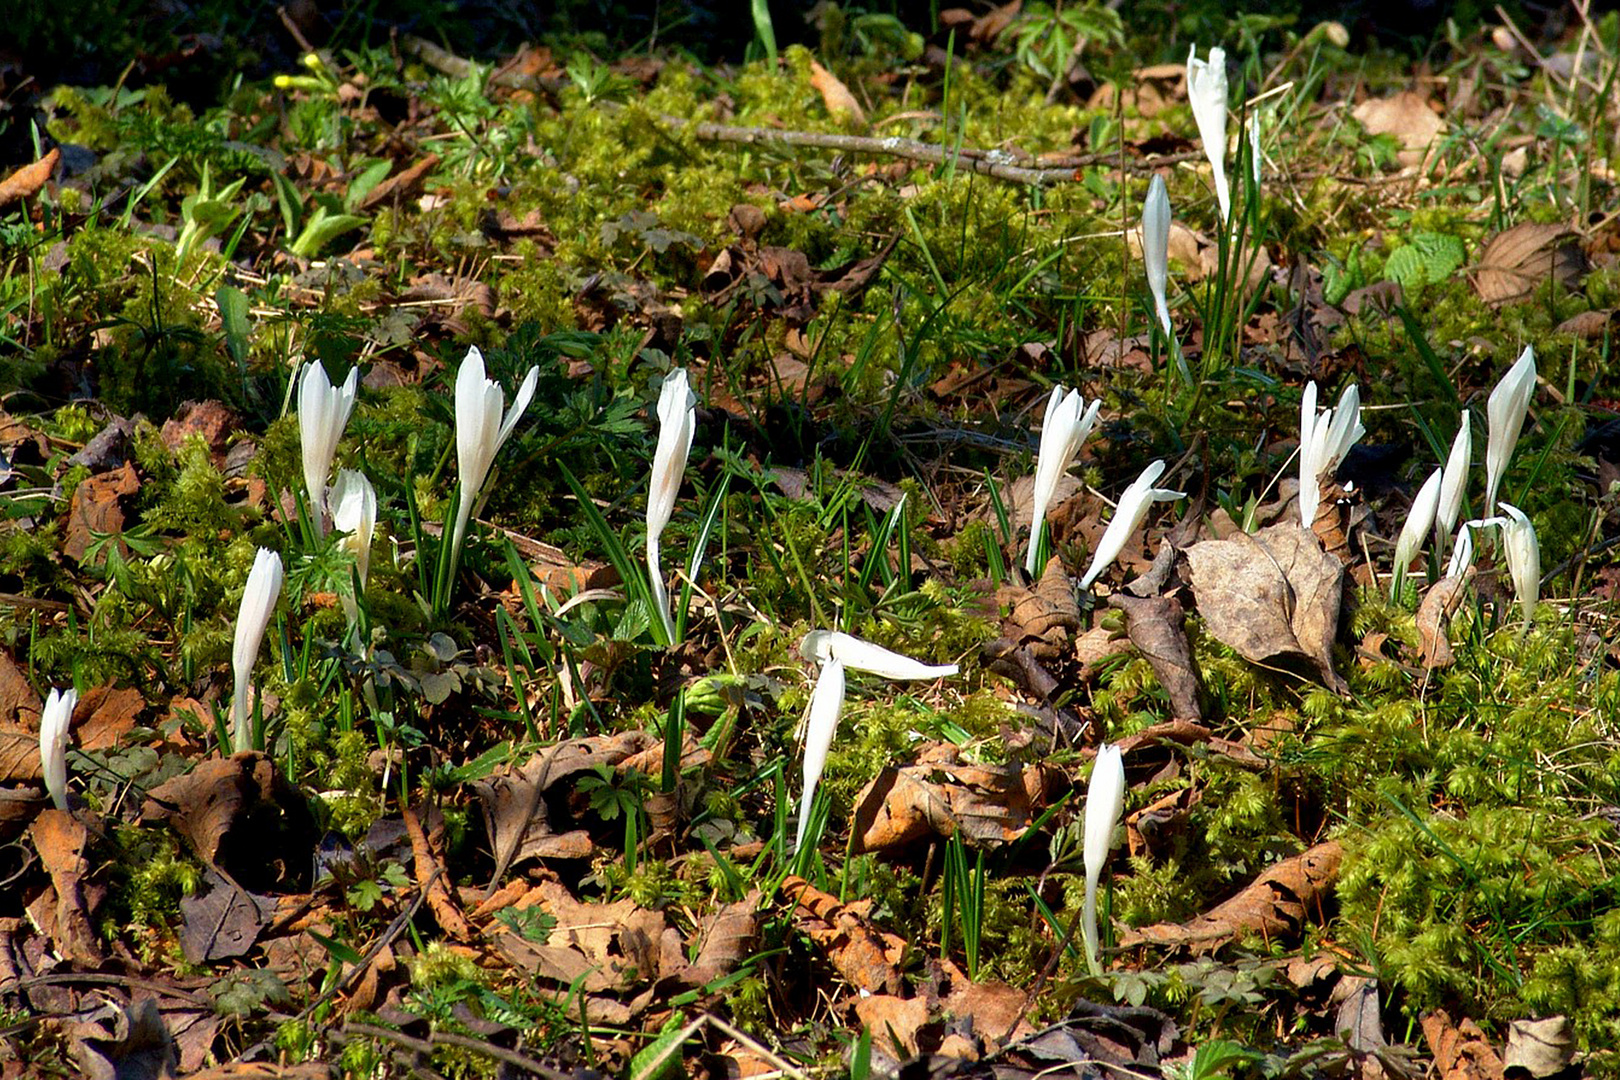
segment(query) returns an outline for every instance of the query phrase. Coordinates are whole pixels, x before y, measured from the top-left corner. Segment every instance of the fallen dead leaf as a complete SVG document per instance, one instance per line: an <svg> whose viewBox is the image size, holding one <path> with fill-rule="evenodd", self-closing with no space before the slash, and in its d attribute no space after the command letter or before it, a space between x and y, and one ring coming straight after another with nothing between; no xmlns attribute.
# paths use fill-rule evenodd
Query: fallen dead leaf
<svg viewBox="0 0 1620 1080"><path fill-rule="evenodd" d="M810 65L810 79L812 87L820 94L829 113L836 118L848 120L858 127L864 128L867 123L864 113L858 101L845 84L818 62L811 58Z"/></svg>
<svg viewBox="0 0 1620 1080"><path fill-rule="evenodd" d="M917 998L906 999L887 994L877 994L857 999L854 1010L861 1024L871 1032L876 1047L902 1061L916 1056L919 1050L916 1033L929 1021L927 1003Z"/></svg>
<svg viewBox="0 0 1620 1080"><path fill-rule="evenodd" d="M1564 287L1575 287L1586 268L1586 261L1572 229L1562 224L1523 222L1493 236L1485 245L1470 276L1478 296L1487 303L1500 304L1529 297L1543 281L1553 276Z"/></svg>
<svg viewBox="0 0 1620 1080"><path fill-rule="evenodd" d="M180 934L181 950L188 962L198 964L245 955L255 944L261 932L276 910L276 904L270 898L249 893L214 869L205 870L204 888L197 893L182 897L180 907L183 923Z"/></svg>
<svg viewBox="0 0 1620 1080"><path fill-rule="evenodd" d="M133 465L126 461L121 467L113 471L85 478L74 490L66 525L63 551L77 562L82 562L95 539L94 533L115 534L122 533L125 520L121 500L136 493L140 485Z"/></svg>
<svg viewBox="0 0 1620 1080"><path fill-rule="evenodd" d="M450 940L462 943L470 942L475 934L446 886L450 878L439 849L443 828L443 818L433 814L429 818L437 827L434 833L429 833L413 810L407 806L402 808L402 819L411 844L417 886L425 890L427 903L441 929Z"/></svg>
<svg viewBox="0 0 1620 1080"><path fill-rule="evenodd" d="M104 961L104 954L93 924L85 890L85 880L91 870L85 851L90 839L86 826L68 812L51 808L40 812L30 831L33 846L51 880L52 890L40 899L46 902L42 911L30 910L62 955L81 967L94 968Z"/></svg>
<svg viewBox="0 0 1620 1080"><path fill-rule="evenodd" d="M896 851L925 838L960 836L977 846L1000 846L1020 838L1045 800L1047 777L1040 767L967 763L956 760L956 748L948 744L938 744L923 751L915 765L885 768L856 796L853 850L858 853Z"/></svg>
<svg viewBox="0 0 1620 1080"><path fill-rule="evenodd" d="M1572 1064L1577 1046L1571 1024L1567 1017L1559 1015L1538 1019L1522 1019L1510 1021L1507 1043L1502 1062L1504 1075L1511 1072L1516 1076L1527 1076L1535 1080L1543 1080L1561 1073Z"/></svg>
<svg viewBox="0 0 1620 1080"><path fill-rule="evenodd" d="M1614 328L1620 309L1582 311L1561 322L1556 329L1555 333L1571 335L1589 340L1600 340Z"/></svg>
<svg viewBox="0 0 1620 1080"><path fill-rule="evenodd" d="M1441 1080L1503 1080L1503 1062L1472 1019L1465 1017L1456 1025L1443 1009L1421 1015L1420 1025L1434 1061L1434 1066Z"/></svg>
<svg viewBox="0 0 1620 1080"><path fill-rule="evenodd" d="M1201 715L1198 700L1199 681L1183 626L1184 611L1179 601L1171 597L1140 598L1124 593L1114 593L1109 597L1108 604L1125 612L1130 640L1149 661L1170 699L1173 719L1200 721Z"/></svg>
<svg viewBox="0 0 1620 1080"><path fill-rule="evenodd" d="M38 192L50 177L61 157L60 149L54 147L39 160L15 170L0 182L0 208L12 202L29 197Z"/></svg>
<svg viewBox="0 0 1620 1080"><path fill-rule="evenodd" d="M1075 592L1059 558L1055 556L1049 560L1039 580L1030 587L1010 582L997 591L996 603L1009 611L1002 621L1002 635L1016 643L1027 647L1035 658L1046 660L1055 659L1068 651L1068 641L1080 625L1080 611Z"/></svg>
<svg viewBox="0 0 1620 1080"><path fill-rule="evenodd" d="M904 984L900 968L909 947L904 939L872 926L868 917L871 901L859 901L846 905L797 876L791 875L782 882L781 893L794 902L797 925L826 951L829 960L842 977L858 990L897 995Z"/></svg>
<svg viewBox="0 0 1620 1080"><path fill-rule="evenodd" d="M1419 633L1421 662L1425 669L1450 667L1455 661L1455 654L1449 642L1449 624L1466 594L1467 587L1474 570L1470 569L1460 577L1443 579L1427 590L1416 614L1416 628Z"/></svg>
<svg viewBox="0 0 1620 1080"><path fill-rule="evenodd" d="M1354 109L1352 115L1372 135L1388 134L1394 136L1403 148L1397 155L1398 162L1404 167L1419 165L1431 145L1445 127L1445 123L1423 96L1407 89L1388 97L1365 100Z"/></svg>

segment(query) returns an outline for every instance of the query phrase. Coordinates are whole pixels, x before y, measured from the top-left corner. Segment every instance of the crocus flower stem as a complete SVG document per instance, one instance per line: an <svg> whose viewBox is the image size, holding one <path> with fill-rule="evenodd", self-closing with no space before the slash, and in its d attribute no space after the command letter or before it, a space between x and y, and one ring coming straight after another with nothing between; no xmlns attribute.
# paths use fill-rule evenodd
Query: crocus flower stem
<svg viewBox="0 0 1620 1080"><path fill-rule="evenodd" d="M283 569L279 554L260 547L245 586L236 622L232 658L234 677L234 693L231 710L233 746L237 752L253 749L252 715L248 705L251 672L282 587Z"/></svg>
<svg viewBox="0 0 1620 1080"><path fill-rule="evenodd" d="M1101 974L1097 917L1097 890L1122 810L1126 783L1121 752L1117 745L1105 744L1099 747L1088 786L1083 828L1084 838L1083 850L1085 881L1082 930L1088 967L1093 974Z"/></svg>
<svg viewBox="0 0 1620 1080"><path fill-rule="evenodd" d="M454 578L472 512L498 451L512 433L532 399L538 380L538 365L531 368L516 395L511 408L503 414L505 399L501 385L486 377L482 352L474 345L469 350L458 371L454 391L458 475L460 490L452 537L452 549L448 578ZM440 582L440 606L448 602L449 583Z"/></svg>
<svg viewBox="0 0 1620 1080"><path fill-rule="evenodd" d="M43 709L40 730L40 748L42 768L47 792L58 810L68 811L66 752L70 731L71 718L77 701L77 691L71 688L65 691L52 688Z"/></svg>
<svg viewBox="0 0 1620 1080"><path fill-rule="evenodd" d="M660 537L671 518L687 464L696 426L696 398L690 389L686 369L676 368L665 377L658 404L659 433L653 461L646 514L648 578L667 643L676 644L676 627L660 565Z"/></svg>
<svg viewBox="0 0 1620 1080"><path fill-rule="evenodd" d="M1157 488L1153 486L1166 469L1163 460L1152 462L1120 496L1114 514L1101 539L1080 585L1081 589L1088 589L1097 578L1118 556L1131 536L1141 524L1153 503L1160 501L1171 501L1185 497L1183 492Z"/></svg>
<svg viewBox="0 0 1620 1080"><path fill-rule="evenodd" d="M1025 567L1028 575L1035 576L1041 528L1060 479L1070 466L1096 422L1101 403L1099 398L1088 407L1078 390L1067 390L1059 385L1054 387L1049 398L1042 429L1033 490L1030 535Z"/></svg>
<svg viewBox="0 0 1620 1080"><path fill-rule="evenodd" d="M332 386L322 365L317 361L310 361L303 369L298 386L298 408L302 463L311 518L317 536L325 535L326 481L345 428L354 407L357 387L358 368L351 368L345 383L339 389Z"/></svg>

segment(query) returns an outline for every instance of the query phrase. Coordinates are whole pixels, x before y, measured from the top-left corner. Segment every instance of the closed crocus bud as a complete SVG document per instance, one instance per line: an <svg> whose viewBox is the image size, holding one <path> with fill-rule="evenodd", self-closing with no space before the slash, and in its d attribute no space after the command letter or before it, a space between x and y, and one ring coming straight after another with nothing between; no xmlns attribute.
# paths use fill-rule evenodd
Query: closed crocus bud
<svg viewBox="0 0 1620 1080"><path fill-rule="evenodd" d="M669 599L660 567L660 537L671 518L686 467L695 431L696 419L695 413L696 397L690 389L686 369L675 368L665 377L657 408L660 426L653 462L646 513L649 578L667 638L672 643L675 638L675 624L669 608Z"/></svg>
<svg viewBox="0 0 1620 1080"><path fill-rule="evenodd" d="M1086 880L1083 911L1083 935L1088 965L1093 975L1101 972L1097 918L1097 892L1102 872L1107 862L1113 836L1122 812L1126 783L1121 751L1117 745L1106 744L1099 746L1089 782L1084 817L1084 839L1083 854Z"/></svg>
<svg viewBox="0 0 1620 1080"><path fill-rule="evenodd" d="M1504 544L1509 571L1527 628L1530 624L1539 598L1539 581L1541 573L1539 544L1532 522L1519 508L1506 503L1500 503L1499 507L1507 519L1503 528Z"/></svg>
<svg viewBox="0 0 1620 1080"><path fill-rule="evenodd" d="M1299 505L1303 527L1308 529L1313 525L1320 500L1320 476L1332 474L1353 445L1366 432L1360 420L1359 390L1353 383L1342 394L1337 407L1316 413L1317 387L1313 380L1302 395L1299 458Z"/></svg>
<svg viewBox="0 0 1620 1080"><path fill-rule="evenodd" d="M358 369L353 367L341 388L333 388L320 362L310 361L303 369L298 386L298 409L302 462L311 515L317 535L325 535L326 482L339 444L355 403Z"/></svg>
<svg viewBox="0 0 1620 1080"><path fill-rule="evenodd" d="M1486 459L1486 509L1495 507L1500 484L1520 435L1537 378L1533 348L1527 345L1518 359L1494 388L1487 402L1488 436Z"/></svg>
<svg viewBox="0 0 1620 1080"><path fill-rule="evenodd" d="M1420 549L1425 538L1432 527L1441 493L1444 469L1437 466L1428 478L1415 497L1396 545L1392 578L1392 597L1398 595L1410 562Z"/></svg>
<svg viewBox="0 0 1620 1080"><path fill-rule="evenodd" d="M809 824L815 791L824 768L843 705L846 684L844 665L835 659L823 664L812 696L805 734L802 784L794 851L802 847Z"/></svg>
<svg viewBox="0 0 1620 1080"><path fill-rule="evenodd" d="M68 810L66 752L69 738L71 718L77 701L77 692L73 689L62 691L52 688L49 694L41 717L40 736L40 753L46 789L56 808L64 811Z"/></svg>
<svg viewBox="0 0 1620 1080"><path fill-rule="evenodd" d="M1248 135L1250 154L1251 174L1254 185L1258 189L1262 180L1263 158L1260 142L1259 112L1255 111L1250 113L1248 120Z"/></svg>
<svg viewBox="0 0 1620 1080"><path fill-rule="evenodd" d="M474 345L469 350L458 371L454 392L458 473L460 493L453 533L452 550L458 553L462 547L472 511L498 451L513 431L529 404L537 385L538 367L532 367L518 391L510 410L503 415L505 400L501 385L487 378L481 351Z"/></svg>
<svg viewBox="0 0 1620 1080"><path fill-rule="evenodd" d="M1087 407L1079 390L1067 390L1059 384L1052 391L1044 417L1032 496L1032 512L1026 570L1032 577L1035 573L1039 534L1060 479L1073 462L1086 438L1095 424L1100 407L1100 398Z"/></svg>
<svg viewBox="0 0 1620 1080"><path fill-rule="evenodd" d="M1155 305L1155 312L1166 338L1172 337L1172 328L1166 293L1168 278L1168 243L1171 220L1171 209L1165 184L1161 176L1154 174L1142 212L1142 246L1146 276Z"/></svg>
<svg viewBox="0 0 1620 1080"><path fill-rule="evenodd" d="M1140 525L1154 502L1175 500L1185 497L1183 492L1154 488L1154 484L1165 471L1165 464L1162 460L1153 462L1143 472L1120 496L1114 514L1101 539L1080 585L1082 589L1089 588L1096 579L1117 557L1130 537Z"/></svg>
<svg viewBox="0 0 1620 1080"><path fill-rule="evenodd" d="M340 470L331 489L334 528L345 535L339 545L355 557L359 586L363 590L368 579L370 553L376 518L376 496L373 486L363 473L353 470ZM357 598L340 593L340 599L350 624L358 618Z"/></svg>
<svg viewBox="0 0 1620 1080"><path fill-rule="evenodd" d="M238 752L252 749L252 722L248 699L251 672L282 587L283 567L279 555L267 549L259 548L243 593L236 622L232 658L234 678L234 695L231 708L233 747Z"/></svg>
<svg viewBox="0 0 1620 1080"><path fill-rule="evenodd" d="M877 675L893 680L914 680L931 679L955 675L959 669L955 664L929 665L845 633L815 629L801 640L800 653L806 658L823 664L836 661L848 669Z"/></svg>
<svg viewBox="0 0 1620 1080"><path fill-rule="evenodd" d="M1464 410L1461 417L1460 426L1445 464L1436 513L1436 531L1442 536L1449 536L1459 520L1468 473L1471 465L1471 430L1470 413Z"/></svg>
<svg viewBox="0 0 1620 1080"><path fill-rule="evenodd" d="M1207 60L1198 60L1195 46L1190 49L1187 65L1187 85L1189 99L1205 154L1210 163L1222 222L1230 218L1230 196L1224 161L1228 102L1228 88L1224 50L1218 47L1211 48Z"/></svg>

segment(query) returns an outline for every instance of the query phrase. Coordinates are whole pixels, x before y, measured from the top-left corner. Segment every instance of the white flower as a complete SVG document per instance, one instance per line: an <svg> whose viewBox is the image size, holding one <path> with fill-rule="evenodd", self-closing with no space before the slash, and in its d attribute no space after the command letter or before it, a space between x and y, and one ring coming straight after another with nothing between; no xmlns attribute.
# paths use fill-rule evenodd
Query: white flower
<svg viewBox="0 0 1620 1080"><path fill-rule="evenodd" d="M282 587L283 569L279 554L259 547L242 596L236 623L232 657L234 677L234 694L231 711L234 750L239 752L252 749L252 719L248 704L248 692L251 672Z"/></svg>
<svg viewBox="0 0 1620 1080"><path fill-rule="evenodd" d="M646 513L647 531L647 561L659 617L664 625L668 640L673 643L675 636L675 625L669 609L669 601L660 566L659 540L673 513L673 508L684 475L695 430L696 397L689 388L686 369L676 367L665 377L657 408L660 426L653 462Z"/></svg>
<svg viewBox="0 0 1620 1080"><path fill-rule="evenodd" d="M1396 544L1392 578L1392 596L1398 594L1411 560L1419 551L1434 522L1445 470L1438 466L1432 472L1414 499L1407 518Z"/></svg>
<svg viewBox="0 0 1620 1080"><path fill-rule="evenodd" d="M1303 527L1309 529L1313 525L1320 500L1320 476L1332 474L1352 446L1366 432L1360 420L1359 390L1354 383L1347 387L1335 408L1316 413L1317 387L1311 380L1302 396L1299 459L1299 490L1298 499Z"/></svg>
<svg viewBox="0 0 1620 1080"><path fill-rule="evenodd" d="M959 669L955 664L929 665L845 633L815 629L805 636L800 645L801 656L820 663L840 662L846 669L874 674L893 680L931 679L955 675Z"/></svg>
<svg viewBox="0 0 1620 1080"><path fill-rule="evenodd" d="M1187 65L1187 85L1189 100L1206 156L1211 164L1214 183L1222 221L1228 220L1230 215L1230 196L1224 163L1228 100L1228 87L1224 50L1217 46L1210 50L1207 61L1198 61L1194 45L1190 50Z"/></svg>
<svg viewBox="0 0 1620 1080"><path fill-rule="evenodd" d="M1258 190L1262 177L1263 155L1260 143L1259 110L1255 110L1250 113L1248 120L1248 135L1251 164L1251 173L1254 184Z"/></svg>
<svg viewBox="0 0 1620 1080"><path fill-rule="evenodd" d="M810 821L814 794L824 767L841 712L845 690L844 664L835 659L823 665L815 687L810 705L804 743L803 778L794 851L798 850L803 844Z"/></svg>
<svg viewBox="0 0 1620 1080"><path fill-rule="evenodd" d="M1505 526L1508 520L1502 516L1492 516L1487 518L1473 519L1463 523L1459 528L1454 549L1447 566L1446 577L1453 578L1462 576L1473 563L1474 553L1473 532L1480 529Z"/></svg>
<svg viewBox="0 0 1620 1080"><path fill-rule="evenodd" d="M311 361L303 368L298 389L298 408L302 461L310 512L317 535L325 535L326 482L337 448L354 407L357 387L358 368L352 368L343 386L337 389L332 386L322 365L317 361Z"/></svg>
<svg viewBox="0 0 1620 1080"><path fill-rule="evenodd" d="M363 473L353 470L340 470L331 489L334 529L345 534L339 546L354 555L360 590L364 589L368 578L370 553L376 518L376 496L373 486ZM358 618L357 597L340 592L340 600L350 624Z"/></svg>
<svg viewBox="0 0 1620 1080"><path fill-rule="evenodd" d="M1084 819L1083 855L1086 879L1083 912L1083 936L1089 969L1095 974L1101 973L1096 907L1098 885L1122 810L1126 783L1121 752L1117 745L1103 744L1098 748L1088 787Z"/></svg>
<svg viewBox="0 0 1620 1080"><path fill-rule="evenodd" d="M1185 497L1183 492L1155 488L1153 485L1165 471L1165 463L1161 460L1152 463L1141 474L1120 496L1114 514L1101 539L1080 585L1082 589L1089 588L1096 579L1117 557L1130 537L1139 526L1154 502L1175 500Z"/></svg>
<svg viewBox="0 0 1620 1080"><path fill-rule="evenodd" d="M1165 184L1161 176L1154 174L1142 212L1142 246L1146 276L1155 304L1155 311L1166 338L1172 337L1171 317L1168 309L1166 295L1168 276L1168 242L1171 219L1171 209Z"/></svg>
<svg viewBox="0 0 1620 1080"><path fill-rule="evenodd" d="M1506 503L1500 503L1499 508L1505 513L1507 520L1503 528L1505 549L1509 571L1527 628L1530 623L1539 598L1539 584L1541 572L1539 544L1532 522L1519 508Z"/></svg>
<svg viewBox="0 0 1620 1080"><path fill-rule="evenodd" d="M1026 571L1033 577L1036 572L1035 563L1040 532L1059 481L1073 462L1083 443L1095 424L1100 407L1100 398L1087 407L1079 390L1068 390L1057 384L1050 395L1042 427L1032 498L1032 512L1028 552L1026 556Z"/></svg>
<svg viewBox="0 0 1620 1080"><path fill-rule="evenodd" d="M1486 509L1495 507L1500 484L1520 434L1537 378L1533 348L1527 345L1516 362L1501 379L1488 398L1488 439L1486 455Z"/></svg>
<svg viewBox="0 0 1620 1080"><path fill-rule="evenodd" d="M1445 465L1436 514L1436 528L1441 535L1449 536L1459 517L1469 469L1471 465L1471 414L1464 409L1459 428Z"/></svg>
<svg viewBox="0 0 1620 1080"><path fill-rule="evenodd" d="M461 488L452 541L453 553L461 549L472 510L499 449L512 433L530 402L538 380L538 366L531 368L517 393L511 409L503 417L504 393L499 384L487 378L481 351L474 345L469 350L458 371L454 392L455 404L458 473Z"/></svg>
<svg viewBox="0 0 1620 1080"><path fill-rule="evenodd" d="M67 780L66 752L69 738L71 718L77 701L76 689L62 691L52 688L43 709L39 733L41 759L46 789L57 809L66 811L68 807L66 784Z"/></svg>

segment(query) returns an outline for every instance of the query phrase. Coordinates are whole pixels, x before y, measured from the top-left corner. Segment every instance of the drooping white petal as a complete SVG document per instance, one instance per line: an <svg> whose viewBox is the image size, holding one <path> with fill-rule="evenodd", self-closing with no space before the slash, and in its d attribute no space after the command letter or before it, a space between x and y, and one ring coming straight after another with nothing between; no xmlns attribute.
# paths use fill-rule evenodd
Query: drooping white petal
<svg viewBox="0 0 1620 1080"><path fill-rule="evenodd" d="M1100 398L1087 407L1079 390L1067 390L1059 384L1052 391L1044 417L1032 494L1032 509L1029 544L1026 556L1026 572L1034 576L1040 531L1060 480L1074 460L1096 421L1100 407Z"/></svg>
<svg viewBox="0 0 1620 1080"><path fill-rule="evenodd" d="M932 679L955 675L959 669L956 664L929 665L843 632L814 629L801 640L800 651L803 657L823 664L836 661L849 670L864 672L895 680Z"/></svg>
<svg viewBox="0 0 1620 1080"><path fill-rule="evenodd" d="M1115 511L1094 554L1089 567L1080 584L1081 589L1089 588L1096 579L1119 555L1127 541L1140 525L1154 502L1175 500L1185 497L1183 492L1154 488L1154 484L1165 471L1165 463L1161 460L1150 464L1137 479L1120 496Z"/></svg>
<svg viewBox="0 0 1620 1080"><path fill-rule="evenodd" d="M1444 469L1438 466L1432 472L1414 499L1407 518L1397 541L1394 558L1392 581L1392 594L1398 593L1410 562L1420 549L1433 524L1441 491Z"/></svg>
<svg viewBox="0 0 1620 1080"><path fill-rule="evenodd" d="M1446 578L1457 578L1463 576L1470 568L1474 560L1473 522L1467 522L1459 528L1446 572Z"/></svg>
<svg viewBox="0 0 1620 1080"><path fill-rule="evenodd" d="M41 718L39 738L42 768L46 789L56 809L68 811L66 754L72 716L77 700L77 691L71 688L64 691L52 688L45 703Z"/></svg>
<svg viewBox="0 0 1620 1080"><path fill-rule="evenodd" d="M1501 480L1506 470L1519 437L1536 384L1537 375L1533 348L1527 345L1516 362L1501 379L1487 400L1488 438L1486 457L1486 509L1495 507Z"/></svg>
<svg viewBox="0 0 1620 1080"><path fill-rule="evenodd" d="M234 694L231 708L233 747L237 752L252 749L252 721L248 703L248 692L252 669L282 586L283 568L279 555L267 549L259 548L242 596L236 622L232 656L234 679Z"/></svg>
<svg viewBox="0 0 1620 1080"><path fill-rule="evenodd" d="M1166 293L1168 278L1168 243L1171 220L1171 208L1163 177L1156 173L1152 178L1142 214L1142 243L1145 272L1155 306L1155 312L1166 338L1172 336L1172 328Z"/></svg>
<svg viewBox="0 0 1620 1080"><path fill-rule="evenodd" d="M657 408L660 426L652 467L646 512L649 577L668 639L674 641L675 627L659 562L659 540L672 515L688 460L696 425L696 396L690 391L686 369L676 367L665 377Z"/></svg>
<svg viewBox="0 0 1620 1080"><path fill-rule="evenodd" d="M795 852L802 847L809 824L815 791L824 767L841 712L845 691L844 665L835 659L823 665L811 698L805 737L802 781L797 830L794 847Z"/></svg>
<svg viewBox="0 0 1620 1080"><path fill-rule="evenodd" d="M1460 516L1463 497L1466 490L1467 477L1471 464L1471 428L1470 413L1465 409L1462 414L1459 428L1446 461L1436 514L1436 529L1442 536L1449 536Z"/></svg>
<svg viewBox="0 0 1620 1080"><path fill-rule="evenodd" d="M1122 810L1126 784L1121 751L1117 745L1103 744L1098 749L1088 788L1084 819L1083 855L1086 880L1082 927L1088 966L1093 973L1100 973L1096 903L1099 882Z"/></svg>
<svg viewBox="0 0 1620 1080"><path fill-rule="evenodd" d="M1224 50L1219 47L1211 48L1207 60L1198 60L1195 45L1190 49L1187 67L1187 82L1188 96L1205 154L1210 163L1222 221L1230 219L1230 196L1225 166L1228 87Z"/></svg>
<svg viewBox="0 0 1620 1080"><path fill-rule="evenodd" d="M1538 537L1530 520L1519 508L1506 503L1499 503L1500 508L1508 518L1503 530L1505 550L1509 571L1525 622L1529 625L1538 602L1541 567Z"/></svg>
<svg viewBox="0 0 1620 1080"><path fill-rule="evenodd" d="M453 551L460 552L470 517L499 448L514 430L532 398L538 380L538 366L531 368L518 392L512 408L503 419L504 393L499 384L487 378L481 350L472 345L458 370L454 391L458 475L460 490L452 542Z"/></svg>
<svg viewBox="0 0 1620 1080"><path fill-rule="evenodd" d="M305 365L300 377L298 392L298 408L302 463L311 516L318 535L323 535L325 529L326 483L336 451L354 406L357 388L358 368L351 368L345 383L339 389L332 386L322 365L316 360Z"/></svg>

